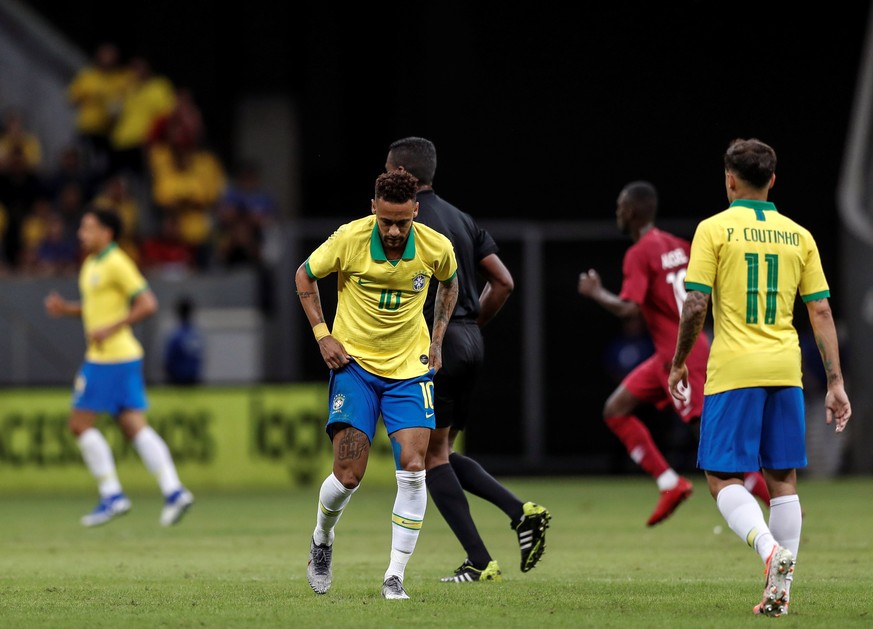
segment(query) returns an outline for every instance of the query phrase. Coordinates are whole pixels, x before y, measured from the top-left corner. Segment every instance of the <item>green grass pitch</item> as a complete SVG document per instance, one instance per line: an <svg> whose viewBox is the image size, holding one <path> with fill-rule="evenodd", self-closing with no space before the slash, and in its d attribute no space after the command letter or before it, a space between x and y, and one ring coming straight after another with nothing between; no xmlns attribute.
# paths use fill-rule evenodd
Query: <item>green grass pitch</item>
<svg viewBox="0 0 873 629"><path fill-rule="evenodd" d="M519 497L546 505L553 515L545 555L534 571L520 573L518 545L504 514L475 496L469 502L481 534L504 574L502 583L440 584L464 560L464 553L433 504L429 504L422 533L405 575L409 601L384 601L378 593L388 560L393 489L368 487L366 478L338 524L334 555L334 583L328 595L316 596L307 585L305 570L317 499L317 487L264 493L196 492L197 502L181 524L167 530L158 526L160 503L157 490L133 495L132 513L97 529L82 529L77 519L94 505L96 495L56 496L0 495L0 626L12 628L299 627L491 627L742 628L777 623L784 627L873 627L873 478L799 481L805 520L789 615L775 620L751 615L763 586L763 563L724 523L701 477L693 477L695 493L670 519L651 529L644 525L658 494L647 477L620 477L503 479Z"/></svg>

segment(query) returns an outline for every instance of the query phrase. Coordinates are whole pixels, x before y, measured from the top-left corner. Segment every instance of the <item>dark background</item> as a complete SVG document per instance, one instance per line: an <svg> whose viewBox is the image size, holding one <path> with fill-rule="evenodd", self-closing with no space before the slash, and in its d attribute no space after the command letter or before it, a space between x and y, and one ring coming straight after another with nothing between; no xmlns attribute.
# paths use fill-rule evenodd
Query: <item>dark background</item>
<svg viewBox="0 0 873 629"><path fill-rule="evenodd" d="M867 2L836 3L806 11L796 4L757 2L584 3L555 9L548 3L512 5L502 2L338 5L312 2L177 2L123 3L100 0L66 3L27 1L88 55L104 40L117 41L126 57L140 53L177 85L191 88L204 113L209 143L231 165L235 103L241 94L289 95L299 111L300 213L304 216L342 216L367 212L374 177L382 171L389 142L405 135L423 135L436 142L440 163L434 185L440 194L481 219L612 220L617 192L628 180L646 178L659 187L662 217L695 221L726 206L721 156L730 139L755 136L774 146L780 160L771 201L814 231L832 286L839 278L836 191L867 23ZM574 293L579 270L598 266L608 287L618 291L624 242L569 247L557 245L547 253L547 308L556 317L548 323L548 451L569 456L609 451L617 466L627 466L627 457L603 427L581 434L579 422L598 423L601 405L613 385L602 371L603 342L618 332L618 321ZM470 446L483 451L522 452L517 400L504 384L518 382L522 356L512 340L520 335L521 305L515 296L487 334L492 366L483 385L482 408L489 418L469 433ZM520 274L521 252L517 243L506 243L503 252L511 271ZM661 420L664 436L675 429L672 418Z"/></svg>
<svg viewBox="0 0 873 629"><path fill-rule="evenodd" d="M495 2L354 6L342 10L330 3L166 1L143 3L91 0L66 3L27 1L88 55L102 40L118 41L125 56L143 54L177 85L191 87L205 114L210 143L230 162L234 103L241 93L288 94L300 107L303 214L339 215L369 199L372 178L381 171L389 141L411 133L433 138L439 150L438 191L480 217L558 219L611 218L618 189L629 179L648 178L660 188L663 216L700 218L725 205L720 156L731 138L756 136L774 146L780 158L774 201L827 239L835 207L835 192L867 21L867 2L851 2L813 11L764 2L593 3L560 9Z"/></svg>

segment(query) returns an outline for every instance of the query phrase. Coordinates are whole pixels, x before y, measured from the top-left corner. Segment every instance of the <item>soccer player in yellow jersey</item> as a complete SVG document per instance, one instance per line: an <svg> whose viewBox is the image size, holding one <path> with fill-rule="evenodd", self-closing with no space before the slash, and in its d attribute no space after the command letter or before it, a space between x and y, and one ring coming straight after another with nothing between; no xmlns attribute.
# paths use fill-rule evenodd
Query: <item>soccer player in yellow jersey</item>
<svg viewBox="0 0 873 629"><path fill-rule="evenodd" d="M103 524L130 511L131 504L119 481L112 452L104 436L94 425L99 413L108 413L114 417L126 438L131 442L148 469L156 478L166 500L159 521L164 527L177 523L194 502L192 494L181 484L170 452L164 440L148 425L145 414L147 403L143 374L143 351L130 326L154 314L158 307L157 299L133 262L115 243L122 227L119 216L110 210L90 210L83 215L78 232L80 243L87 256L80 270L79 283L81 302L67 301L54 291L45 298L45 306L50 317L75 316L82 318L88 344L85 359L76 377L69 425L77 440L87 467L98 482L100 501L95 509L80 520L82 524L89 527Z"/></svg>
<svg viewBox="0 0 873 629"><path fill-rule="evenodd" d="M676 349L669 378L670 391L679 401L684 398L679 385L688 381L686 361L704 323L711 299L715 332L708 362L697 465L704 470L711 493L730 528L757 552L765 564L766 581L762 601L754 607L754 613L777 617L788 613L789 593L801 535L802 514L797 491L797 469L807 466L800 344L792 317L797 294L805 303L827 376L826 422L842 433L852 413L843 382L836 331L828 299L830 294L815 241L809 231L781 213L766 199L775 181L776 153L771 147L756 139L739 139L731 142L724 156L726 190L730 208L700 222L695 233L685 280L687 296L682 312ZM761 507L743 485L743 474L761 468L771 495L769 522L765 522Z"/></svg>
<svg viewBox="0 0 873 629"><path fill-rule="evenodd" d="M342 225L301 264L296 273L296 289L324 360L331 371L329 385L329 415L325 429L333 444L333 469L320 488L316 524L312 538L307 577L316 594L325 594L331 586L334 530L343 510L363 478L377 422L381 416L393 448L398 488L392 514L392 541L390 561L383 580L381 595L388 599L409 599L403 584L405 569L415 547L426 509L425 458L430 435L435 426L432 377L442 366L442 339L458 297L457 263L450 240L425 225L413 223L419 207L416 199L417 179L406 171L390 171L377 177L371 215ZM316 280L337 272L338 300L332 331L325 322ZM439 282L434 309L433 331L429 332L423 311L430 281Z"/></svg>
<svg viewBox="0 0 873 629"><path fill-rule="evenodd" d="M462 546L467 557L452 575L439 579L447 583L493 582L503 580L499 564L491 555L472 517L465 491L490 502L505 513L519 543L521 572L527 572L536 566L545 551L545 536L552 515L543 506L521 499L495 479L479 462L453 449L457 436L474 421L473 399L485 359L484 340L481 329L493 319L505 304L515 286L512 275L498 255L498 245L489 233L478 225L474 218L437 195L433 187L438 155L434 143L426 138L411 136L391 142L385 164L386 171L405 170L416 177L419 208L415 223L430 226L451 239L458 264L458 297L442 346L443 366L434 378L435 429L431 433L426 460L426 481L431 498ZM429 290L424 313L427 321L432 315L434 290Z"/></svg>

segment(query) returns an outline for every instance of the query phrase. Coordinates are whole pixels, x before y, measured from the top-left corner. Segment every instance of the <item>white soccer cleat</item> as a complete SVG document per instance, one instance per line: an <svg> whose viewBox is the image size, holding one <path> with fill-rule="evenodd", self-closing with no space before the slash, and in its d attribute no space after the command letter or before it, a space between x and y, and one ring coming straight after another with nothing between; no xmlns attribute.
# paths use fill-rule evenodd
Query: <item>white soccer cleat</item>
<svg viewBox="0 0 873 629"><path fill-rule="evenodd" d="M307 577L312 590L317 594L324 594L330 589L332 581L332 546L326 544L320 545L316 544L312 538L310 549L310 557L307 568Z"/></svg>
<svg viewBox="0 0 873 629"><path fill-rule="evenodd" d="M383 584L381 592L382 597L386 599L393 599L397 600L410 599L402 584L400 577L396 576L390 576Z"/></svg>
<svg viewBox="0 0 873 629"><path fill-rule="evenodd" d="M124 493L119 493L112 496L102 498L92 512L82 517L80 521L83 526L92 527L104 524L115 518L125 514L129 512L131 508L131 502Z"/></svg>
<svg viewBox="0 0 873 629"><path fill-rule="evenodd" d="M171 526L179 522L183 516L194 503L194 497L186 488L181 488L167 497L160 518L160 525L166 527Z"/></svg>
<svg viewBox="0 0 873 629"><path fill-rule="evenodd" d="M790 586L792 581L796 561L791 551L781 546L776 546L767 559L765 571L766 578L765 587L761 602L753 608L753 613L776 617L786 615L788 611Z"/></svg>

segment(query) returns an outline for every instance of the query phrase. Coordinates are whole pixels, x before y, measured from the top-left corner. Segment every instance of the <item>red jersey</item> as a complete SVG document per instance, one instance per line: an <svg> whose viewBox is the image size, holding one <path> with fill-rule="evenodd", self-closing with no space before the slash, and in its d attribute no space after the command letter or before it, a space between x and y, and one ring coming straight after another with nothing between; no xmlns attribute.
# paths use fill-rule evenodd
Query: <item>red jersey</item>
<svg viewBox="0 0 873 629"><path fill-rule="evenodd" d="M675 353L681 310L686 296L685 279L691 244L686 240L653 227L626 251L623 262L623 283L619 298L637 303L645 320L657 354L669 362ZM704 346L708 352L709 343L708 338L702 333L694 347L699 352Z"/></svg>

